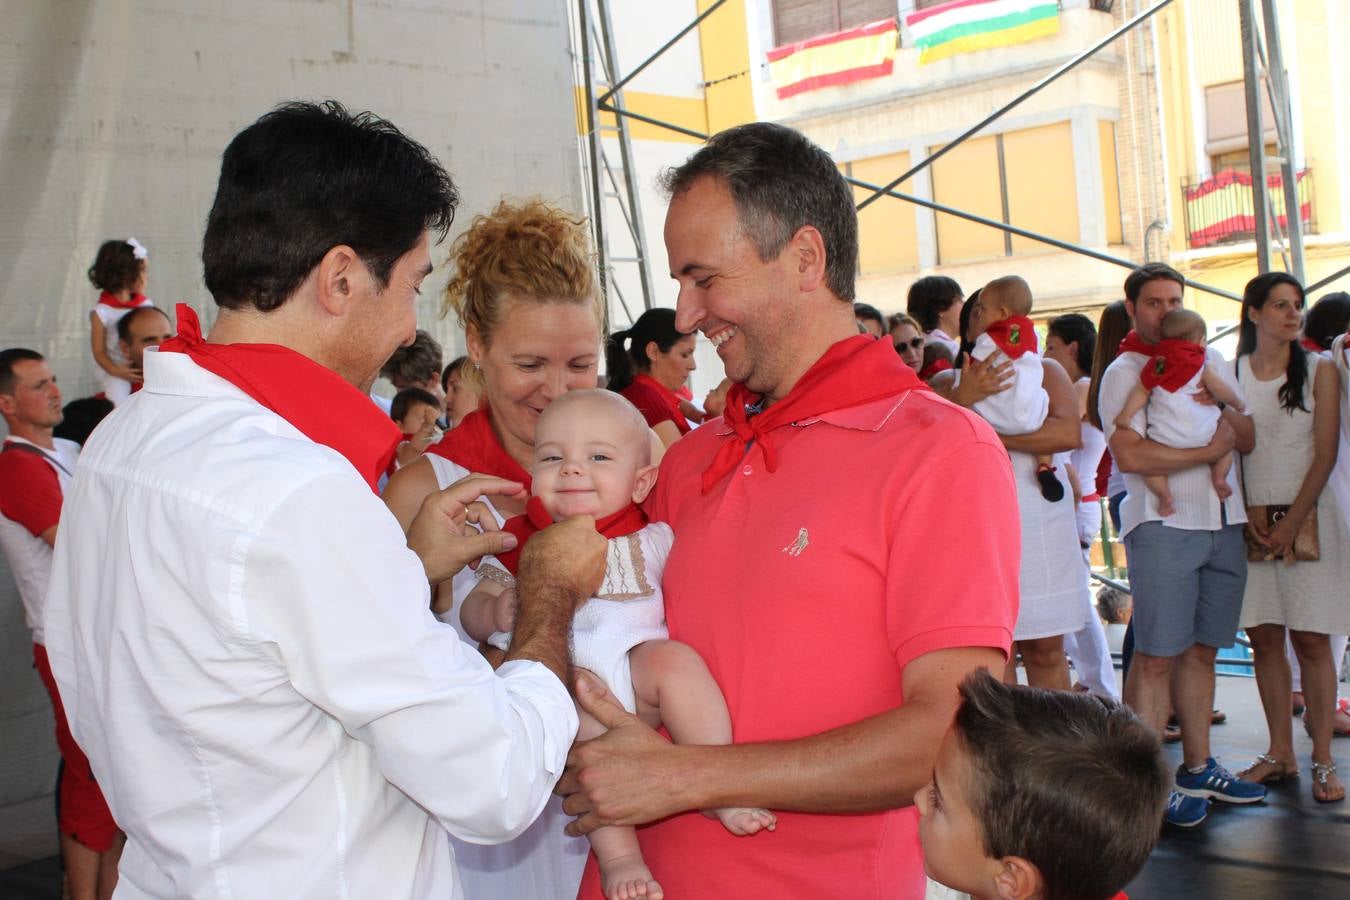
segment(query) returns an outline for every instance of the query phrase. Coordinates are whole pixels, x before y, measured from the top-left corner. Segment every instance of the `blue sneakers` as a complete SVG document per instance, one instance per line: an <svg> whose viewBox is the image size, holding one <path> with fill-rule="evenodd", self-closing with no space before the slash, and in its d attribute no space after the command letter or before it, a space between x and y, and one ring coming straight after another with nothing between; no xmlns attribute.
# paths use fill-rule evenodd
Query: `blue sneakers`
<svg viewBox="0 0 1350 900"><path fill-rule="evenodd" d="M1164 815L1164 823L1170 825L1183 828L1188 828L1196 826L1203 822L1208 813L1210 801L1202 797L1189 796L1174 789L1169 796Z"/></svg>
<svg viewBox="0 0 1350 900"><path fill-rule="evenodd" d="M1219 764L1213 757L1207 759L1205 769L1198 773L1191 774L1184 765L1178 768L1175 781L1175 792L1194 798L1207 798L1227 803L1242 804L1259 802L1265 798L1267 791L1266 786L1238 779Z"/></svg>

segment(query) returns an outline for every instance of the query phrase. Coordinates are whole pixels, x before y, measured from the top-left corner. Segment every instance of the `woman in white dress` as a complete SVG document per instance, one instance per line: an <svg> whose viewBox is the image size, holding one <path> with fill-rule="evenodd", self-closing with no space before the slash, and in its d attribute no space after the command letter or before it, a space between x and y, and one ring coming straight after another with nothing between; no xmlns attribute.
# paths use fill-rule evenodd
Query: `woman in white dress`
<svg viewBox="0 0 1350 900"><path fill-rule="evenodd" d="M1244 291L1236 366L1239 382L1250 407L1256 430L1256 447L1241 460L1251 538L1268 559L1250 562L1240 623L1252 642L1256 677L1269 729L1270 746L1240 777L1262 783L1290 777L1298 771L1292 740L1289 667L1284 652L1286 631L1300 661L1312 750L1313 797L1320 802L1340 801L1345 795L1330 752L1336 696L1336 670L1331 658L1329 635L1350 630L1350 606L1345 593L1350 580L1350 537L1334 491L1326 488L1336 461L1340 427L1341 389L1335 365L1299 345L1305 292L1294 277L1276 272L1253 278ZM1308 530L1316 526L1317 559L1297 559L1296 547L1306 547ZM1281 515L1261 515L1252 507L1285 507Z"/></svg>
<svg viewBox="0 0 1350 900"><path fill-rule="evenodd" d="M419 460L395 472L384 493L386 502L406 529L425 497L474 471L528 483L536 419L550 401L566 391L596 387L602 313L585 220L537 201L515 205L502 203L490 215L478 217L452 248L453 275L446 289L446 302L465 329L470 361L464 370L483 394L479 410L466 416ZM562 830L571 819L562 812L560 798L555 797L532 827L511 843L482 847L452 840L466 900L574 900L590 845L582 838L568 838ZM434 608L438 616L465 636L459 618L461 602L477 581L467 568L438 592ZM523 498L482 498L499 522L525 511Z"/></svg>
<svg viewBox="0 0 1350 900"><path fill-rule="evenodd" d="M1046 502L1035 479L1036 455L1063 453L1077 449L1081 443L1079 402L1073 385L1059 363L1045 358L1042 362L1042 383L1049 396L1049 414L1039 431L1020 436L999 436L1010 454L1017 491L1021 525L1020 610L1014 633L1015 649L1021 656L1029 684L1052 689L1071 688L1063 644L1064 635L1080 630L1091 610L1091 597L1082 570L1075 511L1071 504ZM939 393L965 408L1011 385L1011 365L996 366L994 357L984 363L966 358L963 369L939 374L930 384ZM1055 476L1064 479L1062 465Z"/></svg>

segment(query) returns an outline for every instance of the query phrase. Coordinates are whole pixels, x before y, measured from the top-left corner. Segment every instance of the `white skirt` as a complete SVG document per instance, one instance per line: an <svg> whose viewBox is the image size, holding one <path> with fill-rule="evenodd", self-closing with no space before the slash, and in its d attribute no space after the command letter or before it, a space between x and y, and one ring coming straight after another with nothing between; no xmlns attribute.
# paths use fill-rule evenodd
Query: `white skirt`
<svg viewBox="0 0 1350 900"><path fill-rule="evenodd" d="M1040 493L1034 456L1011 451L1021 524L1020 610L1014 633L1014 640L1029 640L1077 632L1085 623L1085 613L1092 608L1079 541L1076 510L1062 465L1057 468L1056 475L1065 485L1065 497L1057 502L1049 502Z"/></svg>

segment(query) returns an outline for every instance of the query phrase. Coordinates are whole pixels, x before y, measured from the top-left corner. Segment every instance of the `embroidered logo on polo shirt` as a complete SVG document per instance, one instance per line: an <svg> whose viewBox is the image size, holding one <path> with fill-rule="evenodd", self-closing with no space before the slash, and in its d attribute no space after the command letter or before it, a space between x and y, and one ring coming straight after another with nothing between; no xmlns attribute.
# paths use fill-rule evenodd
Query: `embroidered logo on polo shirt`
<svg viewBox="0 0 1350 900"><path fill-rule="evenodd" d="M800 528L794 541L788 545L782 548L781 552L793 557L799 557L809 544L809 535L806 527Z"/></svg>

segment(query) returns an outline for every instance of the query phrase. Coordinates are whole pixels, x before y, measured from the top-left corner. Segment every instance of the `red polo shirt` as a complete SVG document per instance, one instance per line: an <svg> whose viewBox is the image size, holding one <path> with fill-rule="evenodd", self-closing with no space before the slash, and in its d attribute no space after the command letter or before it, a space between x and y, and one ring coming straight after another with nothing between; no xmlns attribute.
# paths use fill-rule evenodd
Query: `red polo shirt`
<svg viewBox="0 0 1350 900"><path fill-rule="evenodd" d="M950 647L995 647L1007 653L1016 617L1020 539L1015 491L1008 455L984 421L926 391L913 392L794 423L772 432L778 448L777 472L768 473L757 448L706 495L700 493L700 476L724 441L737 439L717 420L678 441L666 455L649 509L652 519L671 523L676 537L663 579L670 634L698 650L726 695L738 743L810 736L902 705L902 669L919 655ZM638 830L646 860L668 896L681 898L776 897L921 898L925 888L915 809L860 815L778 813L777 831L739 838L697 812L681 815ZM580 896L601 897L593 858Z"/></svg>

